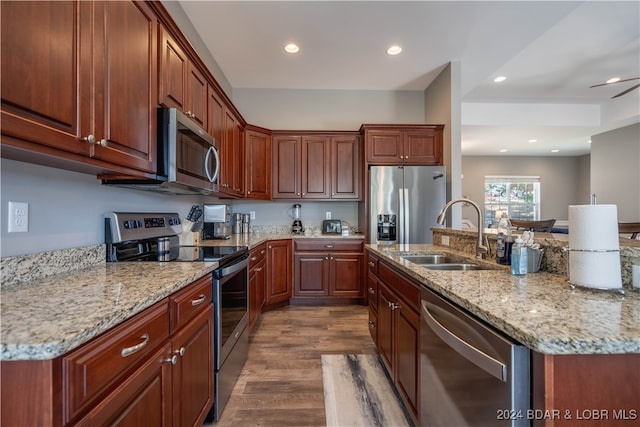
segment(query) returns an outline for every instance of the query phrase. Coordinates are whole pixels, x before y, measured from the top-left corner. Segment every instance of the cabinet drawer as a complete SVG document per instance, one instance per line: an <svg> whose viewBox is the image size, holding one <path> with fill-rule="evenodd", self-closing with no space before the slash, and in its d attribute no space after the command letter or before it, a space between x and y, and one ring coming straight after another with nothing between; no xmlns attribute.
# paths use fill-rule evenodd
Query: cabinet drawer
<svg viewBox="0 0 640 427"><path fill-rule="evenodd" d="M207 274L190 285L171 296L170 301L172 332L175 332L201 311L206 309L212 302L212 297L213 287L211 274Z"/></svg>
<svg viewBox="0 0 640 427"><path fill-rule="evenodd" d="M65 413L67 422L71 419L98 397L117 385L123 377L153 352L156 348L167 340L169 336L169 321L168 298L128 320L66 356L62 358L64 391L67 400L69 404Z"/></svg>
<svg viewBox="0 0 640 427"><path fill-rule="evenodd" d="M384 262L380 262L378 268L378 276L389 288L394 290L396 294L412 307L415 311L420 312L420 289L419 285L414 285L412 281L408 278L395 271Z"/></svg>
<svg viewBox="0 0 640 427"><path fill-rule="evenodd" d="M363 252L363 240L358 239L340 240L316 239L296 239L294 242L294 251L324 251L328 252L341 251Z"/></svg>
<svg viewBox="0 0 640 427"><path fill-rule="evenodd" d="M260 262L265 260L266 250L266 244L264 243L250 250L250 255L249 268L250 270L257 266Z"/></svg>
<svg viewBox="0 0 640 427"><path fill-rule="evenodd" d="M379 259L374 255L370 252L366 252L368 253L367 267L369 272L370 272L377 275L378 273L378 267Z"/></svg>

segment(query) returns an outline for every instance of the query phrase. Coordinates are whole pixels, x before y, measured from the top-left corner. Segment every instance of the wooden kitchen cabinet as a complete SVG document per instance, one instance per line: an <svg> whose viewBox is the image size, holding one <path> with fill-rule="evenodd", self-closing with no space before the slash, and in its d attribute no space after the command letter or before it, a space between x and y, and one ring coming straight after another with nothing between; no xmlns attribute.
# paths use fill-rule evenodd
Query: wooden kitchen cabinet
<svg viewBox="0 0 640 427"><path fill-rule="evenodd" d="M442 165L443 159L443 125L362 125L361 130L365 143L368 164L373 165Z"/></svg>
<svg viewBox="0 0 640 427"><path fill-rule="evenodd" d="M415 423L418 424L420 391L419 386L420 360L419 356L420 322L419 310L420 298L420 286L407 277L395 271L383 262L378 262L378 277L376 278L378 298L377 309L377 346L384 365L393 380L397 390Z"/></svg>
<svg viewBox="0 0 640 427"><path fill-rule="evenodd" d="M213 403L214 388L212 277L210 273L67 354L52 360L40 361L14 361L0 363L2 377L1 400L2 404L1 425L33 425L53 427L71 425L91 426L116 424L127 426L151 425L166 426L201 426Z"/></svg>
<svg viewBox="0 0 640 427"><path fill-rule="evenodd" d="M159 97L161 104L170 108L176 108L182 112L203 128L207 128L208 113L207 109L208 99L208 83L204 75L192 61L184 50L162 25L160 25L160 47L159 72L160 76Z"/></svg>
<svg viewBox="0 0 640 427"><path fill-rule="evenodd" d="M220 158L221 166L219 180L219 187L222 194L236 198L244 196L244 145L243 128L235 113L225 106L223 110L223 132L220 147Z"/></svg>
<svg viewBox="0 0 640 427"><path fill-rule="evenodd" d="M2 62L2 111L3 156L82 172L113 173L144 176L155 171L156 160L157 54L157 17L146 2L126 2L79 1L75 2L2 2L2 58L12 58Z"/></svg>
<svg viewBox="0 0 640 427"><path fill-rule="evenodd" d="M266 305L278 303L287 302L292 296L292 245L290 239L271 240L267 244L266 264L268 265L267 272L267 288Z"/></svg>
<svg viewBox="0 0 640 427"><path fill-rule="evenodd" d="M294 240L294 298L300 302L305 298L326 297L337 299L346 298L363 299L362 283L363 241L358 239L341 240L313 239Z"/></svg>
<svg viewBox="0 0 640 427"><path fill-rule="evenodd" d="M360 193L360 147L358 134L352 133L326 134L313 132L296 134L273 134L273 153L272 165L273 169L272 190L272 199L358 200Z"/></svg>
<svg viewBox="0 0 640 427"><path fill-rule="evenodd" d="M249 330L252 330L265 304L266 290L266 277L267 272L266 267L266 242L250 250L249 279Z"/></svg>
<svg viewBox="0 0 640 427"><path fill-rule="evenodd" d="M369 330L372 338L377 347L378 344L378 300L379 288L377 274L377 270L379 261L377 257L371 254L368 250L366 254L367 258L366 288L366 294L369 310Z"/></svg>
<svg viewBox="0 0 640 427"><path fill-rule="evenodd" d="M266 129L258 128L249 124L245 129L245 176L246 198L250 199L267 200L271 199L271 162L272 158L271 135Z"/></svg>

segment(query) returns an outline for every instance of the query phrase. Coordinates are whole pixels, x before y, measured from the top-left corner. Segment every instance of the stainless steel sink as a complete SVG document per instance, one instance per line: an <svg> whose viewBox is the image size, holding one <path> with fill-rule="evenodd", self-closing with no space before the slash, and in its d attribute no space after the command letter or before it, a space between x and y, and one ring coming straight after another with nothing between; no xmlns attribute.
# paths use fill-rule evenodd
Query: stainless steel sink
<svg viewBox="0 0 640 427"><path fill-rule="evenodd" d="M469 263L465 258L441 254L428 254L424 255L409 255L401 256L403 259L416 264L421 267L433 270L459 271L480 270L490 269L490 267Z"/></svg>
<svg viewBox="0 0 640 427"><path fill-rule="evenodd" d="M462 263L446 263L444 264L418 264L422 267L433 270L459 271L480 270L484 270L488 268L478 265L474 264Z"/></svg>

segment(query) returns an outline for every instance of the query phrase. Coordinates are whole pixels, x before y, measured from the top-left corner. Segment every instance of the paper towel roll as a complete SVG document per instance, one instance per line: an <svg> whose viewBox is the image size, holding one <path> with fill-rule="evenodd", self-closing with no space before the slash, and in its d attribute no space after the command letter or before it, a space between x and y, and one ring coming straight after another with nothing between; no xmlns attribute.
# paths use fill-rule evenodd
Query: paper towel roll
<svg viewBox="0 0 640 427"><path fill-rule="evenodd" d="M620 255L619 251L605 252L587 252L571 251L569 257L569 280L572 284L588 287L602 289L618 289L622 287L621 270Z"/></svg>
<svg viewBox="0 0 640 427"><path fill-rule="evenodd" d="M619 250L619 242L617 212L617 205L571 205L568 212L569 220L569 248L580 250Z"/></svg>

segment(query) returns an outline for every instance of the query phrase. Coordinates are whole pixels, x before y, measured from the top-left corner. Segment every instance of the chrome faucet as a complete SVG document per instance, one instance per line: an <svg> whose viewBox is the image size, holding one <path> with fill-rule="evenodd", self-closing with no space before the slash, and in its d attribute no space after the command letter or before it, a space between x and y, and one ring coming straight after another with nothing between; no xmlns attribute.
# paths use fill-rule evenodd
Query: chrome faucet
<svg viewBox="0 0 640 427"><path fill-rule="evenodd" d="M483 231L484 225L482 212L479 206L472 200L465 198L458 198L447 202L440 212L436 220L438 224L443 225L445 221L445 216L446 212L453 204L460 203L468 203L474 207L478 216L478 239L476 247L476 258L481 259L483 258L483 254L488 254L490 251L488 240L486 236L483 237Z"/></svg>

